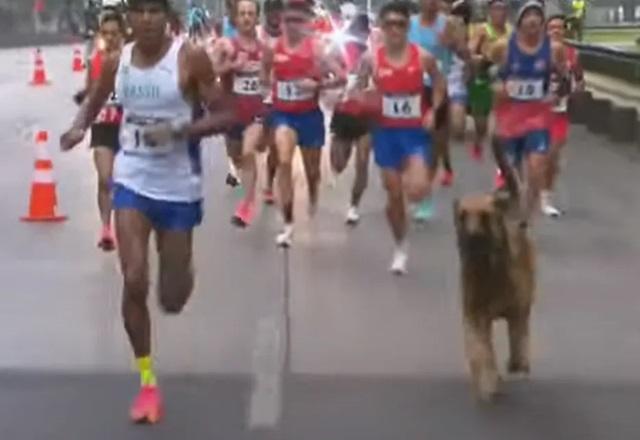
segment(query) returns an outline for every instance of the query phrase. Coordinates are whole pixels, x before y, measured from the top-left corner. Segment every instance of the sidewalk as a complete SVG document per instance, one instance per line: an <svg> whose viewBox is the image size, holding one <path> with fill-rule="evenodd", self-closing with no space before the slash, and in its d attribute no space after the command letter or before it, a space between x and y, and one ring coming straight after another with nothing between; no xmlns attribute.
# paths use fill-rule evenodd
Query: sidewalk
<svg viewBox="0 0 640 440"><path fill-rule="evenodd" d="M612 78L608 76L591 72L585 72L585 77L587 88L592 93L594 97L599 98L607 99L611 100L614 105L621 107L631 107L636 109L640 115L640 88L635 85L628 82Z"/></svg>

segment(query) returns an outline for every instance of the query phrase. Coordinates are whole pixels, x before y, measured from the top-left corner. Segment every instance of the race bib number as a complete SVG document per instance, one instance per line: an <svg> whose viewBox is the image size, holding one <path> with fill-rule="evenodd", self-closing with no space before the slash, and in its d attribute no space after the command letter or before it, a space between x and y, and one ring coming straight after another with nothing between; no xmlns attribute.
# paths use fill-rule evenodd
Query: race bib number
<svg viewBox="0 0 640 440"><path fill-rule="evenodd" d="M118 102L117 97L113 92L110 97L96 118L95 123L100 124L118 124L121 122L122 110Z"/></svg>
<svg viewBox="0 0 640 440"><path fill-rule="evenodd" d="M238 95L253 96L261 95L260 81L257 73L242 74L238 73L234 75L233 86L233 92Z"/></svg>
<svg viewBox="0 0 640 440"><path fill-rule="evenodd" d="M277 89L276 91L278 99L284 101L304 101L312 99L315 94L311 91L306 91L300 88L297 81L277 81Z"/></svg>
<svg viewBox="0 0 640 440"><path fill-rule="evenodd" d="M421 117L421 95L405 95L401 96L397 95L383 95L382 102L382 108L383 116L392 119L413 119Z"/></svg>
<svg viewBox="0 0 640 440"><path fill-rule="evenodd" d="M169 121L159 118L147 118L128 115L121 127L121 147L123 152L131 154L149 156L158 156L165 155L171 152L173 148L173 140L171 139L162 144L152 142L144 135L153 128Z"/></svg>
<svg viewBox="0 0 640 440"><path fill-rule="evenodd" d="M525 101L540 100L544 98L544 84L542 79L532 80L512 79L507 81L506 86L509 97L513 99Z"/></svg>

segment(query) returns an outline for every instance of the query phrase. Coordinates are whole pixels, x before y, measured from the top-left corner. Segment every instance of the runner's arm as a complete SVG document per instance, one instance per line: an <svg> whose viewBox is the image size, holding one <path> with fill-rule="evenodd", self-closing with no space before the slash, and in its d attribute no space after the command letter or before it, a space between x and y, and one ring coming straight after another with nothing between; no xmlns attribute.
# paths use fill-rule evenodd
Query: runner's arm
<svg viewBox="0 0 640 440"><path fill-rule="evenodd" d="M425 72L428 74L432 82L432 91L433 95L432 106L433 110L440 108L444 102L447 93L446 86L446 79L438 69L436 59L429 53L422 49L420 51L421 63Z"/></svg>
<svg viewBox="0 0 640 440"><path fill-rule="evenodd" d="M468 46L466 36L464 30L464 25L461 19L457 17L449 17L446 23L443 33L443 44L451 50L462 60L466 62L471 61L471 53Z"/></svg>
<svg viewBox="0 0 640 440"><path fill-rule="evenodd" d="M346 74L345 70L339 61L332 54L325 51L325 45L318 41L316 41L314 48L315 56L318 61L318 66L320 69L321 77L320 88L334 88L344 86L346 83Z"/></svg>
<svg viewBox="0 0 640 440"><path fill-rule="evenodd" d="M232 60L233 52L233 48L229 39L224 37L223 37L213 41L213 48L211 56L211 60L216 72L220 75L226 74L233 69L233 64Z"/></svg>
<svg viewBox="0 0 640 440"><path fill-rule="evenodd" d="M230 96L219 87L216 75L209 58L204 49L197 47L192 47L187 52L187 66L189 66L191 79L197 94L197 101L203 105L207 111L204 116L179 128L180 132L190 138L198 138L208 136L217 133L234 122L235 114L233 110L234 106Z"/></svg>
<svg viewBox="0 0 640 440"><path fill-rule="evenodd" d="M115 86L115 80L119 62L119 56L113 55L104 59L101 74L98 80L94 82L88 92L88 97L84 101L72 125L72 129L86 131L91 125L114 90Z"/></svg>
<svg viewBox="0 0 640 440"><path fill-rule="evenodd" d="M493 64L493 68L497 69L497 74L492 78L493 82L492 86L494 93L498 99L506 97L506 86L499 73L506 62L507 48L507 41L500 41L490 47L489 57L489 61Z"/></svg>
<svg viewBox="0 0 640 440"><path fill-rule="evenodd" d="M265 46L263 53L261 65L260 76L261 85L263 90L263 94L267 95L271 89L273 78L273 60L274 52L272 47Z"/></svg>
<svg viewBox="0 0 640 440"><path fill-rule="evenodd" d="M373 71L373 58L371 52L367 51L362 57L358 66L357 71L356 89L360 90L364 90L368 88Z"/></svg>

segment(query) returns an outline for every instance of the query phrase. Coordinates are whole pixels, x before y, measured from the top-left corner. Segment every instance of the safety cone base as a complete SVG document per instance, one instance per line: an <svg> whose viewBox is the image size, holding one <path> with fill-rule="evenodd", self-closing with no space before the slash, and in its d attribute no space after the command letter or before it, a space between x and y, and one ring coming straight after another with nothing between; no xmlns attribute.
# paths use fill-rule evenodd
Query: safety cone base
<svg viewBox="0 0 640 440"><path fill-rule="evenodd" d="M51 223L67 221L68 217L64 215L57 215L55 216L48 216L38 217L24 216L20 218L21 221L31 223L40 222Z"/></svg>
<svg viewBox="0 0 640 440"><path fill-rule="evenodd" d="M38 82L30 81L29 84L30 86L37 87L42 87L51 85L51 81L47 80L43 82Z"/></svg>

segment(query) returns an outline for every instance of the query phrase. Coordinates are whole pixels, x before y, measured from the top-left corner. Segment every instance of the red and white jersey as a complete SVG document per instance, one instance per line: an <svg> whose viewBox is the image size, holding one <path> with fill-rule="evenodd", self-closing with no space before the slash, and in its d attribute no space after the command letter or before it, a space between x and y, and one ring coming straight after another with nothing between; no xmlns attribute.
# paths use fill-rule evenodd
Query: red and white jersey
<svg viewBox="0 0 640 440"><path fill-rule="evenodd" d="M232 60L240 63L240 66L222 77L223 84L226 90L232 93L236 98L237 111L239 122L250 123L255 117L263 112L263 104L262 89L260 79L260 74L262 58L264 51L264 45L260 41L256 39L253 45L244 45L237 36L229 40L233 48Z"/></svg>
<svg viewBox="0 0 640 440"><path fill-rule="evenodd" d="M574 47L569 45L565 45L566 69L566 75L563 77L554 72L551 77L551 83L550 88L559 98L558 102L553 109L554 113L565 113L568 109L568 101L571 93L575 91L576 82L582 80L583 75L582 68L579 62L578 53Z"/></svg>
<svg viewBox="0 0 640 440"><path fill-rule="evenodd" d="M277 40L274 52L273 65L273 105L276 110L295 113L302 113L318 108L318 91L306 91L298 86L299 82L304 79L320 80L320 73L315 60L315 41L313 37L305 37L297 48L288 48L283 36Z"/></svg>
<svg viewBox="0 0 640 440"><path fill-rule="evenodd" d="M429 110L428 105L423 95L423 75L424 71L420 56L420 51L418 46L414 44L409 44L407 49L408 53L408 59L405 65L397 67L388 62L384 46L378 49L375 56L373 78L377 89L381 96L379 122L382 127L421 127L424 114Z"/></svg>
<svg viewBox="0 0 640 440"><path fill-rule="evenodd" d="M99 113L94 122L96 124L120 124L122 119L122 108L117 99L115 92L113 92ZM94 82L98 81L102 73L104 58L105 55L103 51L98 50L92 55L90 66L90 77L93 83Z"/></svg>

